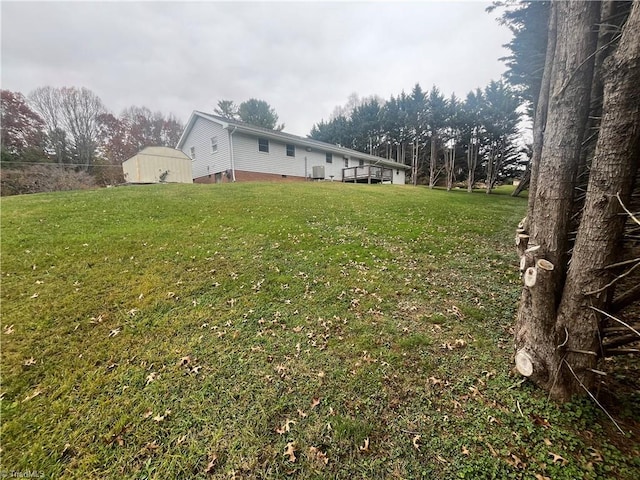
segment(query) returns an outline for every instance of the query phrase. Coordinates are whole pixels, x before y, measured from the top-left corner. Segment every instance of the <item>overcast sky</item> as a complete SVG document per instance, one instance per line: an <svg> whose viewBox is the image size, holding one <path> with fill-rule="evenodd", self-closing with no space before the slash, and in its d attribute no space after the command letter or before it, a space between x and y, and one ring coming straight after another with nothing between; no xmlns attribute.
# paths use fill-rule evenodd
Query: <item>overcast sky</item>
<svg viewBox="0 0 640 480"><path fill-rule="evenodd" d="M496 15L484 12L489 2L471 1L369 2L98 2L9 2L1 0L1 88L27 94L37 86L84 86L95 92L115 115L131 104L173 114L185 123L193 110L212 112L219 99L229 99L239 103L252 97L267 101L276 111L290 134L307 135L315 122L328 119L335 106L345 104L350 94L388 96L410 91L417 81L426 91L435 83L447 96L454 92L462 98L469 91L500 77L505 68L498 58L507 54L502 45L510 40L510 32L495 21Z"/></svg>

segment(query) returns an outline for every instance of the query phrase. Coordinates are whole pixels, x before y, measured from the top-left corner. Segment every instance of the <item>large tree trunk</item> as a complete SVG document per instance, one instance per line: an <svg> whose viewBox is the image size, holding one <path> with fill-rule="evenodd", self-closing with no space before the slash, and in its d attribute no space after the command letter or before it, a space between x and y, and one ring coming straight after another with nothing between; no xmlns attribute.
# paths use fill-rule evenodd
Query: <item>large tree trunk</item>
<svg viewBox="0 0 640 480"><path fill-rule="evenodd" d="M468 176L467 187L467 191L471 194L473 191L473 186L475 182L475 170L477 165L478 153L478 145L471 138L468 145L467 156Z"/></svg>
<svg viewBox="0 0 640 480"><path fill-rule="evenodd" d="M532 215L535 201L537 186L537 180L546 124L549 101L549 90L550 90L552 66L555 53L557 32L556 19L556 9L552 7L549 18L547 49L545 59L545 66L541 83L541 87L534 118L533 134L532 157L530 161L530 173L528 203L528 216Z"/></svg>
<svg viewBox="0 0 640 480"><path fill-rule="evenodd" d="M534 198L528 217L529 233L528 251L521 249L524 259L521 264L527 271L516 324L515 341L517 351L516 362L519 371L550 391L554 387L564 354L557 348L565 339L564 330L557 323L557 309L560 303L568 260L570 221L573 203L574 184L580 157L581 146L588 113L593 70L593 56L597 38L594 27L599 17L599 2L564 1L553 3L551 16L556 18L557 39L550 39L549 43L556 41L553 62L545 66L545 71L550 68L550 94L543 145L536 180ZM553 389L558 399L564 396L561 387Z"/></svg>
<svg viewBox="0 0 640 480"><path fill-rule="evenodd" d="M625 204L629 203L640 155L640 50L640 3L635 2L616 53L605 62L603 112L595 153L591 166L586 200L558 313L557 330L568 332L566 345L561 349L567 368L561 368L552 394L559 397L567 397L581 389L575 374L582 384L588 387L594 384L593 371L600 353L599 328L601 321L600 314L591 308L603 309L608 298L606 285L611 281L604 268L619 260L618 255L626 219L617 195Z"/></svg>
<svg viewBox="0 0 640 480"><path fill-rule="evenodd" d="M436 134L433 134L431 138L430 163L429 187L433 189L437 181L437 148L438 138Z"/></svg>

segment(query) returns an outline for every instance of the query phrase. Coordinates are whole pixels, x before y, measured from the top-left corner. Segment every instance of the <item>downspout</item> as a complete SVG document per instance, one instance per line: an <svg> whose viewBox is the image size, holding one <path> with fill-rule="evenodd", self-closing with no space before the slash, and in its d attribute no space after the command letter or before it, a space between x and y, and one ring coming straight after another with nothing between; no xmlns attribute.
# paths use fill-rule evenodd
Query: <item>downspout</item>
<svg viewBox="0 0 640 480"><path fill-rule="evenodd" d="M233 143L233 139L232 137L235 132L238 126L234 126L233 131L229 131L230 149L231 170L232 172L232 182L236 182L235 173L234 154Z"/></svg>

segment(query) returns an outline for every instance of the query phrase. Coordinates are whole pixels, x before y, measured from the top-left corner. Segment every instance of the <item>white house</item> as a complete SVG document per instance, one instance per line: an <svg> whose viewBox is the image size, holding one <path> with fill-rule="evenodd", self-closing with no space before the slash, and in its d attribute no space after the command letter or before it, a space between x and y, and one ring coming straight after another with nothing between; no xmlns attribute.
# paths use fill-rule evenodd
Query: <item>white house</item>
<svg viewBox="0 0 640 480"><path fill-rule="evenodd" d="M192 168L192 164L191 159L179 150L167 147L146 147L137 154L122 163L123 172L126 181L130 183L158 183L162 182L171 183L193 183Z"/></svg>
<svg viewBox="0 0 640 480"><path fill-rule="evenodd" d="M194 110L176 147L191 158L194 183L218 183L232 181L279 180L277 181L326 180L373 183L385 182L404 185L406 172L410 167L394 161L319 141L251 125Z"/></svg>

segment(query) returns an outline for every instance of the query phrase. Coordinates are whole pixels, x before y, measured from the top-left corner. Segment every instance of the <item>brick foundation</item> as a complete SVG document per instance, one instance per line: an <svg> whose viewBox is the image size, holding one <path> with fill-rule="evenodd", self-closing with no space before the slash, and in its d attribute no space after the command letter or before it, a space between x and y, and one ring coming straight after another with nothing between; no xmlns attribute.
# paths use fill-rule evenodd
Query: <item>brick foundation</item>
<svg viewBox="0 0 640 480"><path fill-rule="evenodd" d="M237 182L255 182L259 181L274 182L296 182L305 181L304 177L297 176L262 173L236 170L235 175ZM213 174L194 179L194 183L202 183L206 184L215 183L227 183L231 181L223 173L221 182L216 182L216 175Z"/></svg>

